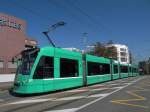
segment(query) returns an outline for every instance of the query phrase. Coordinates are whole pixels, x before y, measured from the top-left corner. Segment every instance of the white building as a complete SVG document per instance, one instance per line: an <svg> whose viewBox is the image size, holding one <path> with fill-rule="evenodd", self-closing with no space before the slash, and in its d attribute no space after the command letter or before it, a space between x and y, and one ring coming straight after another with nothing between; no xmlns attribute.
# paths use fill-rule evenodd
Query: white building
<svg viewBox="0 0 150 112"><path fill-rule="evenodd" d="M129 53L128 46L120 44L111 44L106 47L111 47L112 46L116 47L117 51L117 60L122 63L127 64L125 63L130 63L130 55L129 57L130 54Z"/></svg>

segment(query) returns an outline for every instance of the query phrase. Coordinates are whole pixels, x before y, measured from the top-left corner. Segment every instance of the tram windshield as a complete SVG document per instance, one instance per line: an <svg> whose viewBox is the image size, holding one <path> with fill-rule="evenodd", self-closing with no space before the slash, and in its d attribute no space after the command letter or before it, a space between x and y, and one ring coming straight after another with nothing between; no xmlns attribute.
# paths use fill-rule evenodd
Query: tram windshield
<svg viewBox="0 0 150 112"><path fill-rule="evenodd" d="M22 55L21 61L19 66L18 69L18 73L24 75L29 75L31 71L33 65L37 56L39 50L37 49L33 49L31 50L26 50L21 53Z"/></svg>

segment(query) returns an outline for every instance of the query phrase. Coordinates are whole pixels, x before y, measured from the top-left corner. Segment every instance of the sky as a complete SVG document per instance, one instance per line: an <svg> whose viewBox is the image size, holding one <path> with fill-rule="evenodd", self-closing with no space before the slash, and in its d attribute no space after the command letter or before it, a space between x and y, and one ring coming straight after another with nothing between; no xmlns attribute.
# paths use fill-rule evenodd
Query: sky
<svg viewBox="0 0 150 112"><path fill-rule="evenodd" d="M121 44L126 44L129 48L133 55L136 60L142 60L147 59L150 55L150 0L0 0L0 12L15 16L22 19L26 21L27 25L27 30L26 32L27 36L34 38L38 41L40 47L49 46L48 39L41 33L47 30L50 26L60 21L65 21L66 25L60 27L49 33L50 36L58 48L59 47L65 48L68 47L73 47L81 49L84 49L84 45L83 40L84 40L83 33L87 33L87 45L91 45L96 42L107 42L112 39L114 43Z"/></svg>

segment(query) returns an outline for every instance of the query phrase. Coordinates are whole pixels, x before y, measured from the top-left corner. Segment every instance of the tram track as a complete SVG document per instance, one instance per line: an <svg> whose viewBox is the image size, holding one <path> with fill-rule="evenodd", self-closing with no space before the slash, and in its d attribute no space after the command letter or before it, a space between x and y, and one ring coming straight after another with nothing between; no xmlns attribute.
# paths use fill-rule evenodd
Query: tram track
<svg viewBox="0 0 150 112"><path fill-rule="evenodd" d="M7 106L9 106L9 109L1 112L21 112L22 110L32 110L30 109L38 107L42 105L44 106L48 103L49 104L48 106L49 108L48 109L52 109L65 105L71 103L75 102L79 100L81 100L79 99L68 101L66 101L54 103L54 101L65 97L69 97L77 95L88 94L83 96L86 96L82 98L80 98L82 99L87 97L91 95L99 93L99 91L95 92L97 91L93 91L92 93L91 89L102 88L104 87L101 85L105 84L103 83L100 84L86 87L82 87L77 90L84 90L86 91L82 91L74 92L74 89L61 92L57 93L58 92L42 96L36 96L32 98L31 97L27 97L22 99L17 100L19 99L14 99L14 101L10 101L10 103L9 100L6 104L8 105L4 105L4 107ZM13 106L15 105L11 104L10 104L11 102L24 100L33 99L40 99L42 98L53 98L52 100L53 104L52 105L51 100L37 103L33 103L25 104L25 106L21 105L21 104ZM43 110L40 110L37 112L42 112ZM47 110L47 108L45 109L44 110L45 111ZM107 85L104 86L107 87ZM57 98L54 97L58 96L57 97ZM49 106L50 106L52 107L50 108ZM2 107L1 105L0 107ZM27 111L29 112L31 111ZM121 80L120 81L121 83Z"/></svg>
<svg viewBox="0 0 150 112"><path fill-rule="evenodd" d="M77 93L76 92L68 92L73 90L64 91L61 93L52 94L44 96L43 96L32 98L33 99L45 98L51 96L51 97L61 95L63 94L63 96L61 96L52 100L53 101L66 97L70 97L75 95L79 95L83 93L86 94L84 93L88 94L84 97L86 97L96 93L93 92L92 94L91 91L92 93L91 88L95 89L99 87L102 87L100 83L100 86L96 87L88 86L90 87L82 87L78 89L83 89L86 91L81 91ZM3 112L11 112L9 111L14 112L21 110L25 108L25 109L34 107L35 106L36 106L47 103L48 102L50 101L47 101L45 102L40 103L42 102L39 103L31 104L21 107L23 106L21 105L22 106L14 109L12 109L12 108L6 111ZM78 100L75 100L71 101L66 101L66 103L63 102L63 104L58 104L55 106L59 106L67 104L67 102L70 103L75 101L79 101ZM67 94L69 93L69 95ZM28 97L27 99L29 99ZM26 100L25 98L24 100ZM5 106L7 106L6 104Z"/></svg>
<svg viewBox="0 0 150 112"><path fill-rule="evenodd" d="M6 111L2 111L5 112L11 112L9 111L14 112L18 111L19 112L20 109L22 112L22 109L26 108L24 109L35 107L33 106L37 106L48 102L50 101L45 101L47 102L41 102L43 103L39 102L41 103L29 104L27 105L22 107L22 106L21 104L21 107L20 107L13 109L12 108ZM74 93L69 95L67 94L61 97L60 97L53 99L53 101L61 98L68 97L75 95L77 95L82 93L84 92L80 92L78 93ZM70 103L70 101L68 102L67 100L65 104L67 104L67 102ZM47 97L46 95L45 97ZM90 90L89 91L90 93ZM38 98L37 97L37 99L38 99ZM63 103L64 105L64 102ZM60 105L60 104L59 103L59 105Z"/></svg>
<svg viewBox="0 0 150 112"><path fill-rule="evenodd" d="M24 97L15 97L11 95L10 95L8 90L3 90L2 93L0 91L0 100L2 97L2 101L3 99L5 102L10 101L12 101L13 98L14 101L20 99L21 98L22 101L22 98L26 100L27 99L31 98L29 97L23 98ZM46 97L50 95L54 96L52 95L56 96L60 94L66 93L72 91L74 91L74 89L70 90L67 90L60 93L60 90L59 92L55 92L51 94L46 95L42 96L44 95L40 96L33 96L35 97L31 99L42 98ZM86 90L92 88L90 87L94 88L98 88L94 85L94 87L92 84L91 86L85 87L80 87L79 90L82 89L84 89L86 92ZM100 86L97 87L103 87L104 85L109 87L109 86L103 83L102 82ZM113 83L115 83L117 81L118 83L118 80L114 81ZM123 82L121 81L123 79L119 80L122 82L119 83Z"/></svg>

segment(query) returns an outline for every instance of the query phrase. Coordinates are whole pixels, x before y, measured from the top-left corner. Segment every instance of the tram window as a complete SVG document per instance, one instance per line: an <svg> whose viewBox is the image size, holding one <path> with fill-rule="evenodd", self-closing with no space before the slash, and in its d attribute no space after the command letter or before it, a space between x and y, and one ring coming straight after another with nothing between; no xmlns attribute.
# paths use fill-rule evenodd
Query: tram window
<svg viewBox="0 0 150 112"><path fill-rule="evenodd" d="M132 66L132 73L134 73L134 68Z"/></svg>
<svg viewBox="0 0 150 112"><path fill-rule="evenodd" d="M135 68L133 68L134 71L132 72L136 73L137 71L137 69Z"/></svg>
<svg viewBox="0 0 150 112"><path fill-rule="evenodd" d="M87 65L88 63L88 74L89 76L96 75L110 74L110 65L109 64L105 64L92 62L88 62Z"/></svg>
<svg viewBox="0 0 150 112"><path fill-rule="evenodd" d="M54 78L54 59L52 57L44 56L42 57L41 58L37 66L35 71L34 76L33 78L36 79L53 78Z"/></svg>
<svg viewBox="0 0 150 112"><path fill-rule="evenodd" d="M76 60L62 58L60 60L60 78L67 77L78 77L79 75L78 65L78 61Z"/></svg>
<svg viewBox="0 0 150 112"><path fill-rule="evenodd" d="M121 68L121 73L128 73L128 67L126 66L121 66L120 70Z"/></svg>
<svg viewBox="0 0 150 112"><path fill-rule="evenodd" d="M117 74L118 72L118 65L114 65L114 74Z"/></svg>

